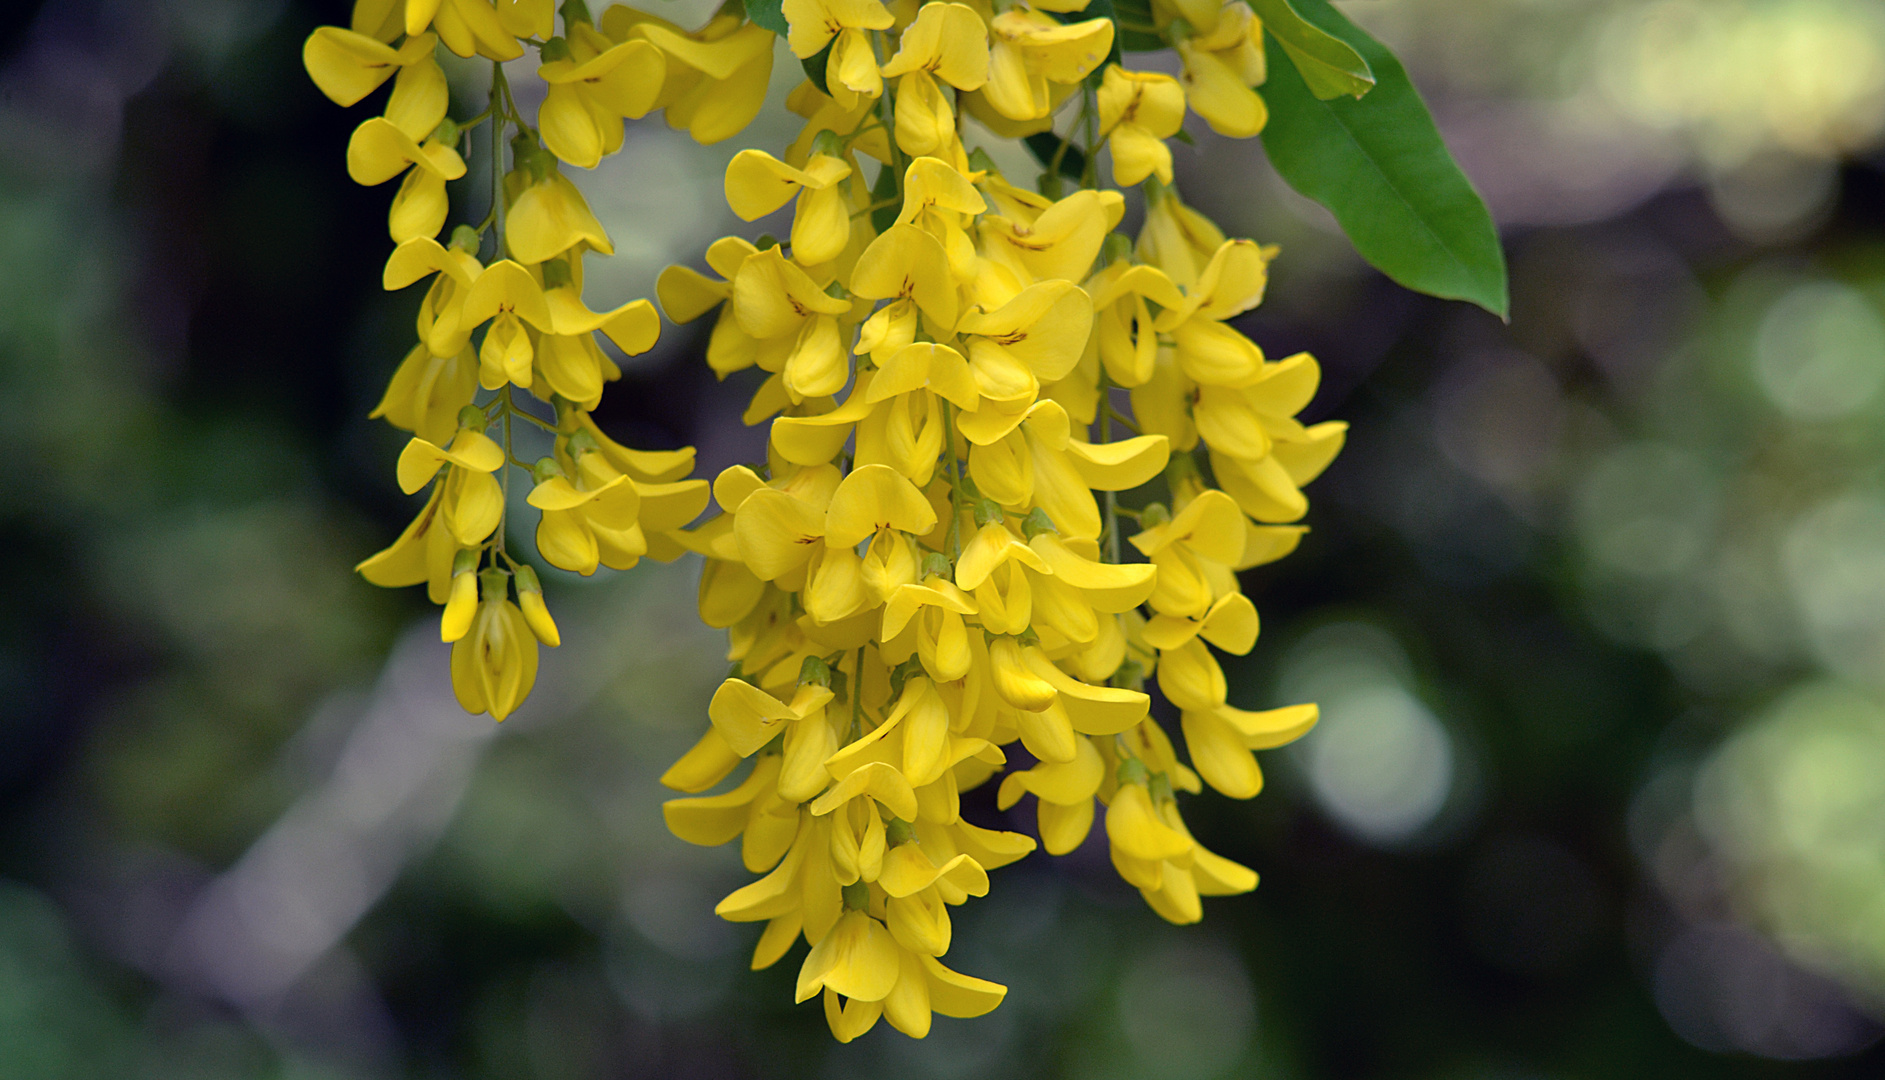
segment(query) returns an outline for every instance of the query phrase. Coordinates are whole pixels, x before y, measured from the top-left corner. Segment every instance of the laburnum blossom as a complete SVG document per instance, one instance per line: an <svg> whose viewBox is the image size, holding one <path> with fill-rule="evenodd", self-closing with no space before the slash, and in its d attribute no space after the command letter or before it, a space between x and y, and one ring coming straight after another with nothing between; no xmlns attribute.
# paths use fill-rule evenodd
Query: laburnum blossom
<svg viewBox="0 0 1885 1080"><path fill-rule="evenodd" d="M1209 898L1251 892L1257 872L1210 850L1186 826L1180 802L1205 791L1251 799L1264 786L1259 756L1316 724L1315 705L1259 703L1234 692L1223 661L1258 648L1261 622L1241 575L1288 555L1307 533L1305 488L1342 448L1340 421L1305 422L1321 371L1308 353L1272 359L1238 320L1262 301L1276 249L1228 235L1179 198L1169 145L1192 110L1219 134L1246 138L1264 127L1262 25L1241 3L1154 0L1127 45L1156 34L1177 51L1167 74L1122 67L1115 19L1078 0L989 5L977 0L787 0L775 13L805 78L785 98L797 130L782 146L737 148L718 180L730 211L753 227L707 245L702 268L667 267L655 292L670 321L713 320L699 351L719 379L753 369L742 421L766 428L750 459L697 479L692 449L637 450L612 439L597 413L629 358L656 347L661 316L648 300L606 296L584 267L616 249L584 190L605 157L638 151L626 125L655 115L704 144L733 138L764 102L778 35L729 4L694 29L619 3L593 16L581 0L359 0L348 27L321 27L303 46L309 75L336 104L366 110L343 153L348 175L369 187L396 180L383 285L415 304L414 337L372 415L407 433L394 478L422 506L393 544L358 565L372 584L427 587L461 706L500 720L525 706L543 649L585 629L552 618L546 582L697 558L700 619L726 632L726 675L712 693L696 741L662 776L668 829L693 845L735 845L750 880L714 905L720 918L754 926L752 967L794 964L793 999L817 1005L841 1042L884 1023L920 1039L940 1016L977 1017L1001 1005L1007 988L950 967L957 909L989 894L994 872L1040 848L1057 857L1103 841L1117 873L1166 921L1198 922ZM488 106L456 120L438 49L491 62ZM964 794L992 783L996 805L1033 829L982 828L962 816ZM1030 137L1045 174L1004 175L990 137ZM532 116L508 83L529 51L544 92ZM474 172L493 179L479 206L453 206L453 181ZM1135 184L1146 212L1136 238L1120 233Z"/></svg>

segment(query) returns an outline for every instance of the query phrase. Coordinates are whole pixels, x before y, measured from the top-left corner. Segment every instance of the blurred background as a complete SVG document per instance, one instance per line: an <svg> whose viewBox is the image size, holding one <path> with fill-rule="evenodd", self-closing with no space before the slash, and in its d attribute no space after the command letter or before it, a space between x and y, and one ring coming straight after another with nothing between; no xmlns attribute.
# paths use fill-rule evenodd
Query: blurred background
<svg viewBox="0 0 1885 1080"><path fill-rule="evenodd" d="M534 701L501 728L457 709L423 598L373 589L349 572L415 512L391 481L401 435L365 417L410 341L418 294L378 291L389 195L347 182L342 150L365 110L332 107L300 70L301 40L348 9L332 0L25 0L0 27L0 509L10 586L0 592L0 1078L91 1078L1124 1077L1427 1078L1874 1077L1885 1074L1885 238L1885 8L1872 0L1368 0L1344 8L1399 50L1507 237L1513 321L1403 292L1358 262L1326 216L1277 183L1255 142L1177 147L1182 191L1234 233L1284 245L1267 302L1241 323L1274 357L1310 348L1327 373L1311 417L1350 420L1350 448L1311 490L1310 534L1296 556L1246 575L1266 625L1255 654L1229 669L1238 705L1320 701L1324 722L1296 747L1263 755L1270 786L1251 804L1203 796L1186 804L1201 840L1264 874L1254 895L1211 901L1201 927L1168 928L1112 877L1102 846L1001 871L991 896L959 910L952 965L1011 985L999 1011L912 1042L885 1027L844 1048L788 992L797 961L746 973L753 929L715 920L712 902L746 878L731 851L691 849L664 831L656 776L700 731L723 643L694 620L692 563L550 583L568 644L547 657ZM781 61L763 119L734 143L701 149L654 120L631 126L626 151L579 180L616 240L617 258L590 261L593 303L650 294L654 273L734 228L716 179L737 145L783 146L794 126L778 105L798 66ZM636 446L699 445L704 474L758 455L762 436L737 424L742 388L714 386L700 326L672 329L604 398L603 426ZM478 111L483 75L454 68L461 117ZM691 24L705 8L664 0L659 11Z"/></svg>

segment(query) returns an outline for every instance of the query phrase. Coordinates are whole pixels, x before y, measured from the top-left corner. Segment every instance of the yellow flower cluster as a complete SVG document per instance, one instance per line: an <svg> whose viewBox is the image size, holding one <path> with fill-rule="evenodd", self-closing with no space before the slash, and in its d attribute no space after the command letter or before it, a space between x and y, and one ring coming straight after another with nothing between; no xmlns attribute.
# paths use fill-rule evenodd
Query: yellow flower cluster
<svg viewBox="0 0 1885 1080"><path fill-rule="evenodd" d="M598 332L628 356L651 349L659 333L659 315L646 299L598 313L583 302L583 258L613 253L610 239L560 165L590 167L622 146L624 120L662 109L669 123L707 142L731 137L757 115L771 71L775 36L734 15L719 15L695 33L618 6L596 26L580 2L564 5L561 37L550 0L357 0L349 28L321 27L304 44L305 68L330 100L352 107L392 80L383 112L356 128L345 155L350 177L366 186L402 178L387 219L394 247L383 276L388 290L430 281L417 318L417 343L396 371L374 416L414 435L398 460L397 479L408 494L432 487L428 502L395 544L359 565L366 579L386 587L424 583L442 612L441 637L452 644L452 684L463 707L502 720L524 700L535 682L539 646L561 641L535 572L507 550L505 524L510 468L530 473L538 554L551 566L579 573L633 566L643 555L670 560L685 553L665 535L697 517L709 498L706 482L691 479L693 451L639 452L612 441L589 416L620 371L598 343ZM484 127L493 196L483 223L458 225L445 245L438 240L451 212L446 183L467 175L464 152ZM493 61L490 106L464 123L449 118L449 86L435 55L440 45L461 56ZM534 125L519 112L500 63L523 56L526 46L536 47L547 92ZM548 451L532 466L517 455L532 428ZM503 164L507 129L511 165Z"/></svg>
<svg viewBox="0 0 1885 1080"><path fill-rule="evenodd" d="M686 451L646 454L615 444L589 416L616 370L594 334L632 355L653 346L658 319L645 299L596 313L582 301L582 258L611 244L561 164L588 168L623 145L623 121L656 111L703 143L732 137L758 112L777 40L735 0L696 32L620 5L593 21L580 0L565 0L560 36L549 0L359 0L351 29L321 28L306 43L306 67L332 100L351 106L393 79L384 114L363 122L348 149L349 174L366 185L404 177L389 216L388 289L430 278L413 348L374 414L413 434L396 470L402 490L433 492L412 527L360 570L379 585L429 584L464 707L503 719L531 689L539 643L558 643L536 575L505 550L507 467L529 469L541 559L575 573L699 553L701 618L729 632L732 673L712 696L709 731L662 779L690 796L665 804L671 830L699 845L738 841L755 881L719 903L725 919L765 923L752 964L768 967L805 939L797 998L821 997L833 1034L848 1042L882 1019L923 1037L933 1015L980 1016L1007 991L944 966L954 906L987 892L989 872L1032 851L1035 839L963 821L960 794L996 779L1001 809L1035 796L1041 846L1058 855L1082 845L1101 810L1114 865L1160 915L1181 924L1201 918L1201 897L1250 891L1257 874L1198 845L1179 814L1177 791L1255 796L1263 782L1253 752L1291 741L1316 722L1313 704L1253 713L1231 705L1214 650L1250 651L1259 623L1236 572L1288 555L1304 530L1302 489L1341 449L1344 425L1298 423L1320 374L1306 353L1275 362L1227 322L1260 302L1274 250L1229 238L1177 196L1169 146L1189 108L1222 133L1248 137L1263 126L1261 27L1240 2L1155 0L1154 27L1181 54L1183 79L1119 66L1111 18L1078 18L1087 0L1009 4L860 0L782 0L787 46L811 75L787 100L806 124L782 156L741 149L724 175L729 206L750 222L794 204L788 238L721 238L705 252L712 275L671 266L658 283L667 316L685 323L718 311L705 358L720 377L752 367L767 373L744 418L770 427L766 461L725 469L709 490ZM966 116L1003 138L1047 134L1067 118L1038 191L1014 185L964 139ZM487 219L438 241L473 130L486 124L494 197ZM490 107L465 123L451 121L436 45L493 61ZM547 92L534 125L519 113L500 63L535 47ZM1143 185L1146 219L1135 243L1118 232L1126 199L1097 181L1102 146L1117 185ZM1178 709L1188 766L1151 712L1151 685ZM526 466L512 440L540 428L549 453ZM750 759L749 772L728 791L704 795Z"/></svg>
<svg viewBox="0 0 1885 1080"><path fill-rule="evenodd" d="M1256 873L1198 845L1179 816L1176 791L1256 795L1262 779L1252 752L1293 740L1316 721L1314 705L1252 713L1231 705L1213 647L1241 655L1254 645L1259 622L1235 572L1285 556L1301 536L1302 487L1340 450L1344 425L1297 423L1318 382L1308 354L1273 362L1226 321L1260 302L1274 250L1225 237L1172 191L1169 147L1190 102L1213 126L1247 136L1263 121L1249 78L1254 22L1241 4L1187 13L1186 81L1107 65L1113 22L1060 20L1079 0L1031 8L852 0L784 0L789 46L813 74L788 100L807 123L783 157L742 149L724 175L729 207L749 222L794 205L786 240L722 238L705 253L713 276L673 266L658 287L668 317L686 323L719 308L706 359L720 376L755 366L767 373L744 419L770 425L767 462L725 469L712 484L719 514L675 538L706 558L698 599L704 621L729 630L733 672L712 698L709 731L662 779L685 793L713 789L750 757L752 770L731 791L669 801L666 818L677 836L707 846L739 840L745 867L762 877L719 903L725 919L766 922L752 964L767 967L805 938L797 998L821 997L833 1034L848 1042L882 1019L920 1038L936 1013L972 1017L995 1007L1005 988L946 968L951 908L987 891L987 872L1030 852L1035 840L963 821L959 795L998 777L1001 808L1035 795L1042 846L1061 855L1085 841L1101 804L1114 865L1160 915L1181 924L1201 918L1200 897L1252 890ZM1059 105L1076 98L1089 134L1084 188L1055 198L1015 186L962 142L964 112L1009 135L1047 130ZM1125 199L1092 181L1099 139L1110 147L1116 183L1146 183L1147 221L1136 246L1117 234ZM1150 713L1149 680L1179 709L1189 768ZM1116 494L1160 483L1168 501L1125 508ZM1128 542L1142 559L1122 559L1122 519L1139 522Z"/></svg>

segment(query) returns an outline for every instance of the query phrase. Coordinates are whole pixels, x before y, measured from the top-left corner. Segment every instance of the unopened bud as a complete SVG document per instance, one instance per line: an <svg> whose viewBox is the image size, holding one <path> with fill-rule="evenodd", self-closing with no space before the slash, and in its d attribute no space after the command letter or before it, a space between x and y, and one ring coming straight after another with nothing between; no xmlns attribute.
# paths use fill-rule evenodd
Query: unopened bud
<svg viewBox="0 0 1885 1080"><path fill-rule="evenodd" d="M441 617L440 630L441 640L446 643L453 643L463 638L468 632L476 612L478 601L477 589L478 579L473 573L458 573L452 580L450 593ZM475 553L467 551L460 554L473 554L475 563Z"/></svg>
<svg viewBox="0 0 1885 1080"><path fill-rule="evenodd" d="M527 625L542 644L551 647L560 646L560 633L546 606L540 585L533 570L527 566L520 566L517 573L518 603Z"/></svg>

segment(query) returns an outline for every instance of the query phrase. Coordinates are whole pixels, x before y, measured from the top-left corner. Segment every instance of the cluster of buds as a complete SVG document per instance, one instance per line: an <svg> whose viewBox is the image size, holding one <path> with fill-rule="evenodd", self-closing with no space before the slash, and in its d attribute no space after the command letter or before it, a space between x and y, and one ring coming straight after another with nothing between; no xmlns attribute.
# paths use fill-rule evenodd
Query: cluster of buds
<svg viewBox="0 0 1885 1080"><path fill-rule="evenodd" d="M365 121L348 151L349 172L363 184L406 176L390 213L389 289L431 278L414 347L375 414L414 434L397 467L402 489L433 494L407 533L360 569L377 584L429 584L464 707L503 718L531 688L539 643L558 641L535 575L504 549L507 468L528 468L542 560L578 572L700 554L700 617L729 633L730 675L713 695L706 734L662 779L688 796L665 804L671 830L695 844L739 843L753 881L718 904L725 919L765 923L752 965L771 966L804 939L797 998L821 998L833 1034L848 1042L881 1020L921 1038L936 1014L974 1017L997 1006L1005 988L945 967L953 907L988 892L988 872L1030 853L1037 840L963 820L961 793L993 781L1002 810L1034 796L1040 845L1059 855L1083 845L1099 817L1118 873L1166 920L1198 921L1202 897L1251 891L1256 873L1199 845L1179 815L1179 792L1255 796L1263 781L1253 752L1287 743L1316 722L1313 704L1251 712L1231 704L1216 652L1248 653L1259 618L1236 575L1293 551L1307 506L1301 491L1341 449L1344 425L1298 423L1320 374L1306 353L1274 362L1228 321L1261 302L1274 249L1226 237L1175 191L1170 146L1190 108L1219 133L1248 137L1263 127L1261 26L1240 2L1156 0L1146 18L1181 57L1183 78L1121 67L1113 18L1080 18L1088 0L1009 4L860 0L732 0L697 32L618 5L594 23L580 0L563 4L561 36L548 0L360 0L351 30L324 27L307 42L307 67L331 98L350 105L393 78L385 116ZM629 355L651 347L659 326L647 300L598 314L582 302L582 256L610 242L560 165L590 167L623 144L623 121L657 111L704 143L732 137L760 108L777 32L808 73L787 103L806 123L782 156L742 149L724 175L728 205L749 222L794 205L787 239L724 237L705 252L710 274L673 266L659 280L660 304L676 323L717 313L705 359L720 377L755 366L766 374L744 417L769 429L767 460L729 467L708 485L691 479L692 452L641 453L611 442L589 415L616 369L593 339L598 330ZM489 123L494 202L485 222L438 242L470 133ZM434 49L493 60L490 108L454 123ZM547 92L535 127L519 114L499 63L536 47ZM1048 169L1031 188L1009 181L979 145L980 135L1028 139ZM1137 240L1119 233L1126 199L1100 180L1100 150L1109 150L1113 185L1142 187L1147 213ZM513 419L543 430L550 453L526 467L511 444ZM1152 688L1179 710L1180 745L1151 714Z"/></svg>

